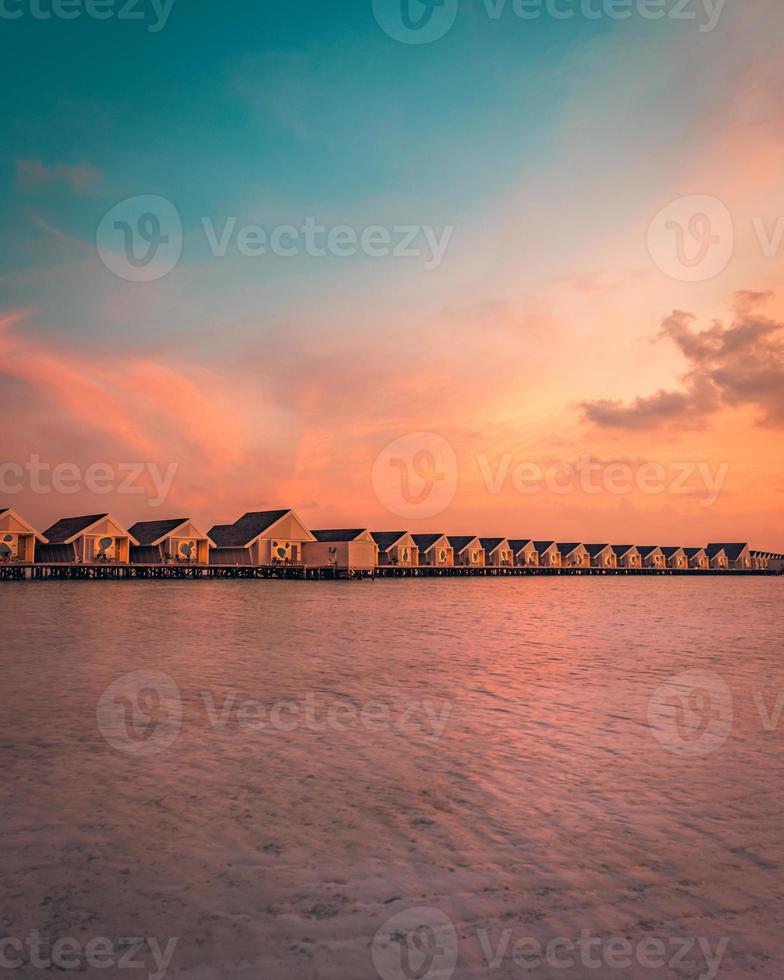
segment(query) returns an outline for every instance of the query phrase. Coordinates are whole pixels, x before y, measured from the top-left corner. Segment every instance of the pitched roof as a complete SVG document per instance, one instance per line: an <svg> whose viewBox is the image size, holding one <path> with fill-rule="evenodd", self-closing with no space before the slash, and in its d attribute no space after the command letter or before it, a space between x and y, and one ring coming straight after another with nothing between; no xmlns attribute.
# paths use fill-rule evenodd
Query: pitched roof
<svg viewBox="0 0 784 980"><path fill-rule="evenodd" d="M403 537L409 532L399 531L397 532L371 532L373 538L381 551L386 551L393 547Z"/></svg>
<svg viewBox="0 0 784 980"><path fill-rule="evenodd" d="M453 536L449 535L448 539L453 548L459 553L466 549L473 543L478 540L475 536Z"/></svg>
<svg viewBox="0 0 784 980"><path fill-rule="evenodd" d="M318 542L328 543L333 542L348 542L356 540L361 535L367 532L363 529L350 529L346 530L338 529L332 530L313 530L312 533Z"/></svg>
<svg viewBox="0 0 784 980"><path fill-rule="evenodd" d="M536 547L534 542L530 539L509 539L509 544L514 554L517 554L526 548L530 545L535 549Z"/></svg>
<svg viewBox="0 0 784 980"><path fill-rule="evenodd" d="M229 547L246 547L254 541L265 531L291 512L290 510L278 510L274 511L254 512L247 513L232 525L217 525L209 532L209 536L218 546Z"/></svg>
<svg viewBox="0 0 784 980"><path fill-rule="evenodd" d="M172 533L184 524L188 522L189 518L178 518L180 519L138 522L129 529L129 533L138 540L141 546L152 545L156 544L163 538Z"/></svg>
<svg viewBox="0 0 784 980"><path fill-rule="evenodd" d="M637 546L639 552L643 557L647 557L654 552L660 550L660 546Z"/></svg>
<svg viewBox="0 0 784 980"><path fill-rule="evenodd" d="M744 551L748 548L748 544L744 543L712 543L708 545L708 554L712 557L721 550L725 552L729 560L735 561L741 557Z"/></svg>
<svg viewBox="0 0 784 980"><path fill-rule="evenodd" d="M44 536L50 544L63 544L100 521L109 517L108 513L90 516L66 518L61 519L44 532Z"/></svg>
<svg viewBox="0 0 784 980"><path fill-rule="evenodd" d="M417 546L420 550L427 551L435 545L446 536L443 534L414 534L412 536Z"/></svg>
<svg viewBox="0 0 784 980"><path fill-rule="evenodd" d="M480 543L485 551L491 553L504 543L509 543L507 538L480 538Z"/></svg>
<svg viewBox="0 0 784 980"><path fill-rule="evenodd" d="M3 507L1 508L0 509L0 516L5 513L8 512L9 508Z"/></svg>
<svg viewBox="0 0 784 980"><path fill-rule="evenodd" d="M685 550L679 546L666 546L661 549L664 554L666 558L672 558L676 554Z"/></svg>
<svg viewBox="0 0 784 980"><path fill-rule="evenodd" d="M541 554L547 551L556 546L556 543L553 541L533 541L537 551Z"/></svg>
<svg viewBox="0 0 784 980"><path fill-rule="evenodd" d="M612 547L608 544L586 544L584 546L588 552L591 557L596 557L604 551Z"/></svg>
<svg viewBox="0 0 784 980"><path fill-rule="evenodd" d="M623 557L629 552L637 546L626 544L628 545L612 545L612 547L615 552L617 557L619 558Z"/></svg>
<svg viewBox="0 0 784 980"><path fill-rule="evenodd" d="M701 554L706 554L705 549L700 547L688 547L683 549L688 558L693 558Z"/></svg>
<svg viewBox="0 0 784 980"><path fill-rule="evenodd" d="M579 548L585 546L580 543L557 543L557 549L561 552L562 556L566 557L571 554Z"/></svg>

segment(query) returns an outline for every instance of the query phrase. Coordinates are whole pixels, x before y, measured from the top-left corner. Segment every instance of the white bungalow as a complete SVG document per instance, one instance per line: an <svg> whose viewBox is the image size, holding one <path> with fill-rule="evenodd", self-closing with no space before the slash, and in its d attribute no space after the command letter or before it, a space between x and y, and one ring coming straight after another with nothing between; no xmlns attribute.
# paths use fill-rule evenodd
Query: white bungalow
<svg viewBox="0 0 784 980"><path fill-rule="evenodd" d="M7 564L32 564L35 557L36 543L45 544L47 540L14 511L9 508L0 508L0 563Z"/></svg>
<svg viewBox="0 0 784 980"><path fill-rule="evenodd" d="M418 551L420 565L432 567L451 567L454 563L454 551L448 537L443 534L414 534L413 539Z"/></svg>
<svg viewBox="0 0 784 980"><path fill-rule="evenodd" d="M485 564L485 554L480 541L479 537L463 536L449 536L449 541L454 553L454 564L459 566L478 567L483 567Z"/></svg>
<svg viewBox="0 0 784 980"><path fill-rule="evenodd" d="M134 564L209 564L210 549L215 547L215 543L188 518L178 518L169 520L138 522L129 529L129 533L139 542L139 546L132 546L130 550L130 561Z"/></svg>
<svg viewBox="0 0 784 980"><path fill-rule="evenodd" d="M485 560L487 565L493 567L511 567L514 562L513 552L509 540L504 538L480 538L480 543L485 555Z"/></svg>
<svg viewBox="0 0 784 980"><path fill-rule="evenodd" d="M708 570L710 566L709 558L705 549L697 547L684 548L684 552L689 568L693 570Z"/></svg>
<svg viewBox="0 0 784 980"><path fill-rule="evenodd" d="M710 570L725 571L729 569L729 559L723 546L718 544L709 545L706 549Z"/></svg>
<svg viewBox="0 0 784 980"><path fill-rule="evenodd" d="M633 569L640 569L642 566L641 556L635 545L614 545L612 548L616 555L617 566L620 568Z"/></svg>
<svg viewBox="0 0 784 980"><path fill-rule="evenodd" d="M372 532L372 537L378 547L378 564L405 567L417 566L419 562L419 550L413 536L408 532L398 531L396 532Z"/></svg>
<svg viewBox="0 0 784 980"><path fill-rule="evenodd" d="M535 543L529 539L510 539L509 544L512 551L514 564L521 567L536 567L539 563L539 555L537 551Z"/></svg>
<svg viewBox="0 0 784 980"><path fill-rule="evenodd" d="M557 543L557 547L560 553L562 567L585 568L590 567L590 557L588 551L584 545L580 543Z"/></svg>
<svg viewBox="0 0 784 980"><path fill-rule="evenodd" d="M535 541L534 545L539 558L539 564L543 567L560 567L562 563L561 553L556 543L552 541Z"/></svg>
<svg viewBox="0 0 784 980"><path fill-rule="evenodd" d="M723 551L727 561L727 567L732 570L750 570L752 566L751 552L747 543L728 543L723 544L709 544L707 549L709 557L713 548L718 552Z"/></svg>
<svg viewBox="0 0 784 980"><path fill-rule="evenodd" d="M664 554L659 546L638 546L638 550L641 558L642 567L652 569L664 569L666 566Z"/></svg>
<svg viewBox="0 0 784 980"><path fill-rule="evenodd" d="M275 511L250 512L231 525L216 525L209 531L209 538L217 545L210 555L210 563L217 565L270 566L275 565L296 565L302 563L302 547L305 542L311 542L316 539L292 510L277 510Z"/></svg>
<svg viewBox="0 0 784 980"><path fill-rule="evenodd" d="M109 514L65 518L58 521L44 532L45 544L39 544L36 549L36 562L51 564L69 564L73 563L92 564L129 564L130 546L140 544L124 527Z"/></svg>
<svg viewBox="0 0 784 980"><path fill-rule="evenodd" d="M334 568L342 570L373 570L379 562L378 547L370 531L366 529L326 529L312 531L313 541L303 543L303 553L305 566L313 568Z"/></svg>
<svg viewBox="0 0 784 980"><path fill-rule="evenodd" d="M617 556L612 546L608 544L587 544L585 547L588 553L591 567L608 569L617 568Z"/></svg>
<svg viewBox="0 0 784 980"><path fill-rule="evenodd" d="M677 546L669 546L661 548L664 556L667 568L675 570L687 570L689 564L685 549Z"/></svg>

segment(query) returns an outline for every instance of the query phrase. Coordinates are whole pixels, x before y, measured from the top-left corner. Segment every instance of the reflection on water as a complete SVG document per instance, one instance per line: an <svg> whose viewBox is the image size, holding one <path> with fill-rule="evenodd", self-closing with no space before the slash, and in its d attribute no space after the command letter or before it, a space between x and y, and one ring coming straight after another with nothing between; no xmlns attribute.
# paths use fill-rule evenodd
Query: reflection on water
<svg viewBox="0 0 784 980"><path fill-rule="evenodd" d="M172 976L354 980L466 977L780 977L784 964L782 921L784 675L781 634L784 580L736 579L434 580L346 584L279 582L6 584L0 589L2 668L3 934L74 937L84 948L91 937L155 937ZM148 944L137 955L155 973L154 949Z"/></svg>

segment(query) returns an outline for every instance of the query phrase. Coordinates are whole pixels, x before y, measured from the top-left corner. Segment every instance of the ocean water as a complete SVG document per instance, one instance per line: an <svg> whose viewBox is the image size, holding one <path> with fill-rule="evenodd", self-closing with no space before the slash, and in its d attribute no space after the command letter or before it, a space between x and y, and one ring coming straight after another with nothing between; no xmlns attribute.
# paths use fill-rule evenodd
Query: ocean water
<svg viewBox="0 0 784 980"><path fill-rule="evenodd" d="M26 978L64 967L35 965L67 954L73 975L204 978L257 980L447 980L453 977L669 977L780 978L784 973L784 646L781 632L784 579L711 578L378 581L374 583L223 582L7 583L0 585L2 636L0 931L0 952Z"/></svg>

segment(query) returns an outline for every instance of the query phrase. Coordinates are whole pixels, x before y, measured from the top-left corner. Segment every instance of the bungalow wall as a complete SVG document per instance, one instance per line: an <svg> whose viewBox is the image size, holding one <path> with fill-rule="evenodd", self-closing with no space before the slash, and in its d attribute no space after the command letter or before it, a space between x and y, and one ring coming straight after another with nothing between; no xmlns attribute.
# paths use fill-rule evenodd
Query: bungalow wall
<svg viewBox="0 0 784 980"><path fill-rule="evenodd" d="M454 564L454 554L453 549L449 546L435 546L421 553L419 557L420 565L432 567L452 567Z"/></svg>
<svg viewBox="0 0 784 980"><path fill-rule="evenodd" d="M332 566L341 569L373 569L378 563L378 550L374 541L360 539L353 541L321 542L304 542L303 547L303 559L306 566L326 568Z"/></svg>
<svg viewBox="0 0 784 980"><path fill-rule="evenodd" d="M480 547L464 549L464 551L455 557L455 564L459 566L472 567L485 567L485 551Z"/></svg>
<svg viewBox="0 0 784 980"><path fill-rule="evenodd" d="M0 514L0 562L33 563L35 554L35 535L29 532L11 513Z"/></svg>

